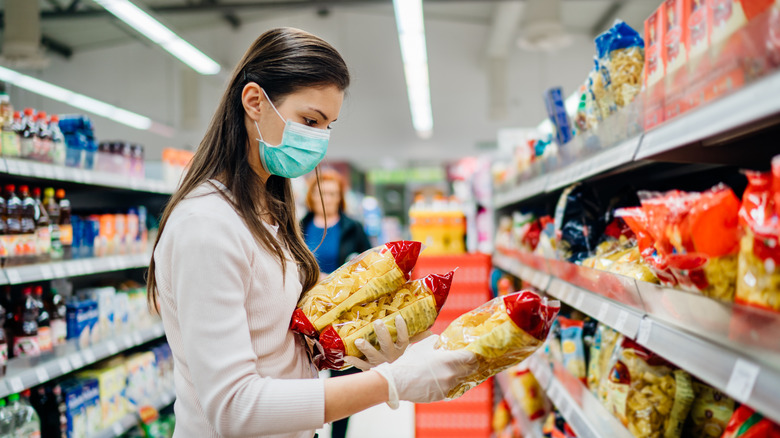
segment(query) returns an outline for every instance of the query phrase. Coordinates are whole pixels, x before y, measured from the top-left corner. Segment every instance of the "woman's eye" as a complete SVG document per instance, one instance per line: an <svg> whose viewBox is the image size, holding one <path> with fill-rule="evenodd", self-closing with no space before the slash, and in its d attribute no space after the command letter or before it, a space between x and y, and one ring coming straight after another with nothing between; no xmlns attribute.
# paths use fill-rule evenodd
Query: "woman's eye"
<svg viewBox="0 0 780 438"><path fill-rule="evenodd" d="M304 117L304 121L306 125L310 126L314 126L318 123L317 122L316 120Z"/></svg>

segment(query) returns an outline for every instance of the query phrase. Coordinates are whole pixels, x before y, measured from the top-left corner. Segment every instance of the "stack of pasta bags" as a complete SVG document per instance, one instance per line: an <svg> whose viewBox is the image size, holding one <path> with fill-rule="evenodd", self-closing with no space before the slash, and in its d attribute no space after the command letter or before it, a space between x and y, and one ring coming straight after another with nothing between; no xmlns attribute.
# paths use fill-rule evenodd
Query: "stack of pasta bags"
<svg viewBox="0 0 780 438"><path fill-rule="evenodd" d="M314 364L321 370L349 368L342 358L347 355L362 358L363 354L355 347L355 340L363 339L378 347L378 343L373 322L379 320L384 323L394 340L396 336L395 319L398 314L405 320L410 338L424 332L432 326L448 295L454 272L441 275L433 274L417 280L409 281L411 273L416 263L422 247L418 241L398 241L368 250L336 270L303 295L292 317L291 330L305 335Z"/></svg>

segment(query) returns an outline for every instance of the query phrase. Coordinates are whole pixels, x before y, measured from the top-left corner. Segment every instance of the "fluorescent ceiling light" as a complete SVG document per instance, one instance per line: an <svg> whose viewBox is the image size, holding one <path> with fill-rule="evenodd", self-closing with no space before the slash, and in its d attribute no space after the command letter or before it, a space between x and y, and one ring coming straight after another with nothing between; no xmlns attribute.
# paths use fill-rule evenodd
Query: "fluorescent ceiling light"
<svg viewBox="0 0 780 438"><path fill-rule="evenodd" d="M423 18L422 0L393 0L402 58L413 125L419 137L426 139L431 137L433 133L433 124L427 56Z"/></svg>
<svg viewBox="0 0 780 438"><path fill-rule="evenodd" d="M140 130L149 130L152 126L152 120L144 116L119 108L115 106L38 79L0 66L0 80L51 99L62 102L92 113L101 116Z"/></svg>
<svg viewBox="0 0 780 438"><path fill-rule="evenodd" d="M222 66L176 34L146 12L128 0L93 0L99 5L137 31L142 34L187 65L202 75L214 75L220 72Z"/></svg>

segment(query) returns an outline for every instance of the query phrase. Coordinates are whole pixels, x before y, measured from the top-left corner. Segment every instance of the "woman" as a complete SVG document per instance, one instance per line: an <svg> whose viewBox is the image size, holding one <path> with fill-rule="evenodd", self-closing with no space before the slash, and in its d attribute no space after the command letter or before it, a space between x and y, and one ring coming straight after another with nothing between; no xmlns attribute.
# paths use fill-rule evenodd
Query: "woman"
<svg viewBox="0 0 780 438"><path fill-rule="evenodd" d="M337 118L350 77L345 62L334 48L315 36L296 29L282 28L265 32L252 45L237 66L206 133L181 184L164 211L149 271L148 291L151 308L159 309L174 359L176 437L246 437L269 436L310 438L318 427L380 403L397 404L398 400L425 402L443 399L445 390L474 368L474 355L464 351L434 350L435 335L406 348L402 319L397 344L390 342L386 328L380 327L381 350L363 344L371 369L368 373L318 380L301 338L288 330L290 317L301 294L315 284L320 273L313 255L306 247L296 221L289 178L301 176L314 169L326 153L329 124Z"/></svg>
<svg viewBox="0 0 780 438"><path fill-rule="evenodd" d="M332 272L355 256L369 249L371 245L363 229L362 225L345 214L345 180L336 170L326 170L319 173L319 178L310 178L306 198L306 206L309 211L301 221L301 227L307 247L313 252L318 263L322 277ZM331 438L345 438L349 421L349 417L332 422ZM343 371L331 371L331 376L340 376L352 374L361 371L357 368L351 368Z"/></svg>
<svg viewBox="0 0 780 438"><path fill-rule="evenodd" d="M306 198L306 206L309 211L301 221L301 227L307 247L313 252L323 274L329 274L355 256L369 249L371 245L360 223L352 219L344 213L345 209L345 197L346 183L340 174L334 170L326 170L320 173L319 178L312 178L309 182Z"/></svg>

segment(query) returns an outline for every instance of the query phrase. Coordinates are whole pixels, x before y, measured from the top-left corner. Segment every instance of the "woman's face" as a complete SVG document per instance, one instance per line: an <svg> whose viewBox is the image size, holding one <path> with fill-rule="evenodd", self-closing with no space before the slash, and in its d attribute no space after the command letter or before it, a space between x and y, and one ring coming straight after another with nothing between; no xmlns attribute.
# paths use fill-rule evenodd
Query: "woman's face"
<svg viewBox="0 0 780 438"><path fill-rule="evenodd" d="M316 215L320 216L324 215L330 218L338 217L339 213L339 205L341 201L341 194L338 181L327 180L321 182L322 199L320 196L319 190L315 187L312 198L312 203L313 211ZM323 211L323 203L325 208Z"/></svg>
<svg viewBox="0 0 780 438"><path fill-rule="evenodd" d="M267 144L274 146L281 143L283 131L287 120L295 122L318 129L330 129L331 125L338 117L343 101L344 93L335 86L325 86L323 87L309 87L301 89L288 95L277 102L276 108L285 120L281 119L274 109L271 103L261 91L258 97L260 101L260 115L258 123L263 139ZM248 129L248 133L256 132L257 128L252 124Z"/></svg>

